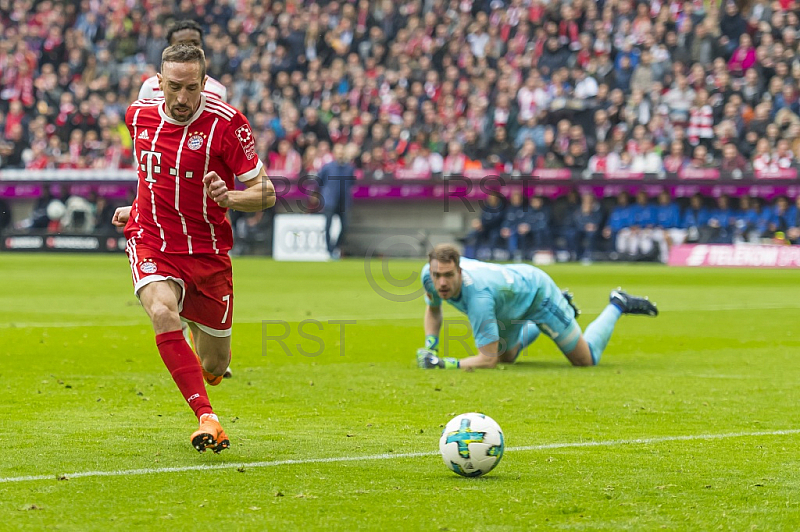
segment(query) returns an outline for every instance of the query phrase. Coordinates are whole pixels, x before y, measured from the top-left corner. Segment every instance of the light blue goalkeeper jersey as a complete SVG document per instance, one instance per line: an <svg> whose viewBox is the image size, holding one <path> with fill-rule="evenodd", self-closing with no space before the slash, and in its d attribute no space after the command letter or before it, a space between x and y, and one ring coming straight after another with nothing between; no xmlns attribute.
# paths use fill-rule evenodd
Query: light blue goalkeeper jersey
<svg viewBox="0 0 800 532"><path fill-rule="evenodd" d="M455 308L467 315L474 335L476 346L480 347L499 340L501 335L505 337L512 331L518 331L522 322L532 319L535 312L534 302L539 303L546 297L561 297L556 287L547 274L534 266L522 264L506 265L493 264L465 258L460 258L460 265L462 272L462 287L458 297L446 300ZM442 301L437 292L430 271L429 265L425 265L421 274L421 280L425 289L425 299L428 306L440 307Z"/></svg>

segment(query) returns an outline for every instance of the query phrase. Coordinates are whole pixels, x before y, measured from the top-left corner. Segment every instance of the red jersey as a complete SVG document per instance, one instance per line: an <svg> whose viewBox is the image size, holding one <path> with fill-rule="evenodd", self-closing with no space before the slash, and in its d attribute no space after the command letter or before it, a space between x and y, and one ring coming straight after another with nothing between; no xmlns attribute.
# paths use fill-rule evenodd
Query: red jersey
<svg viewBox="0 0 800 532"><path fill-rule="evenodd" d="M255 142L248 121L238 110L219 100L201 95L200 106L187 124L179 122L166 115L164 98L137 100L126 111L126 123L134 143L134 154L138 175L138 190L125 231L126 237L165 253L188 254L202 253L215 254L225 253L232 247L233 239L231 226L226 217L226 211L206 195L202 179L208 172L215 171L226 183L229 190L235 189L234 177L244 182L257 177L263 165L255 152Z"/></svg>

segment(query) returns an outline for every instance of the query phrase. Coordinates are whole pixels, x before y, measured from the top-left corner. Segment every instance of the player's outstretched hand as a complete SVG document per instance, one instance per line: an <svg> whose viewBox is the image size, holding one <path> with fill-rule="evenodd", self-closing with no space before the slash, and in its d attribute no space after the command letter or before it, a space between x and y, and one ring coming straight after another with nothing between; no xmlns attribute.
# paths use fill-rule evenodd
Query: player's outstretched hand
<svg viewBox="0 0 800 532"><path fill-rule="evenodd" d="M457 369L459 366L458 360L454 358L440 358L436 352L425 348L419 348L417 351L417 364L419 368L426 369Z"/></svg>
<svg viewBox="0 0 800 532"><path fill-rule="evenodd" d="M124 227L129 219L132 206L126 206L124 207L120 207L116 209L112 219L112 225L119 227Z"/></svg>
<svg viewBox="0 0 800 532"><path fill-rule="evenodd" d="M229 207L229 191L225 182L216 172L212 171L204 176L203 181L207 195L220 206L225 208Z"/></svg>

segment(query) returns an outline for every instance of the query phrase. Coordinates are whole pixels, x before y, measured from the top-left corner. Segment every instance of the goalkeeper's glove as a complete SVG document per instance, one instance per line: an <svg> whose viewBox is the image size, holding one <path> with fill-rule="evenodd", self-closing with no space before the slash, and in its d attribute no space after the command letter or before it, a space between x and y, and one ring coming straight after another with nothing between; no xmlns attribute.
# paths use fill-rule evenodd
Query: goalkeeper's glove
<svg viewBox="0 0 800 532"><path fill-rule="evenodd" d="M421 348L417 350L417 363L419 368L426 369L457 369L460 367L458 359L450 357L440 358L436 352L425 348Z"/></svg>

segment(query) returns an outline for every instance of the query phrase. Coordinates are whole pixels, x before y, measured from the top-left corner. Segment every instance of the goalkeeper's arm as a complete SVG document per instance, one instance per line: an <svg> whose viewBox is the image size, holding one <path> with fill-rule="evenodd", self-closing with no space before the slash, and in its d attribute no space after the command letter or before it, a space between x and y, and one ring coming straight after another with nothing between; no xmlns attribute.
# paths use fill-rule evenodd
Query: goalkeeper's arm
<svg viewBox="0 0 800 532"><path fill-rule="evenodd" d="M429 369L456 369L460 366L458 360L454 358L439 358L438 354L439 346L439 335L443 321L443 314L440 306L426 306L424 319L425 341L425 347L417 350L417 363L420 368Z"/></svg>
<svg viewBox="0 0 800 532"><path fill-rule="evenodd" d="M424 327L426 338L425 347L433 351L438 351L438 340L443 322L443 314L440 306L426 306L424 321Z"/></svg>

